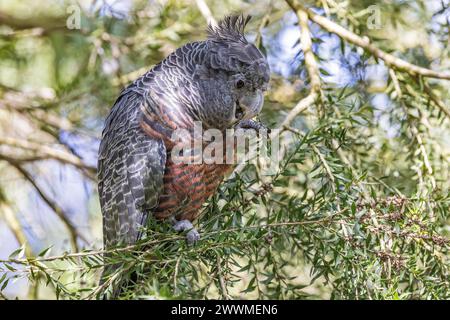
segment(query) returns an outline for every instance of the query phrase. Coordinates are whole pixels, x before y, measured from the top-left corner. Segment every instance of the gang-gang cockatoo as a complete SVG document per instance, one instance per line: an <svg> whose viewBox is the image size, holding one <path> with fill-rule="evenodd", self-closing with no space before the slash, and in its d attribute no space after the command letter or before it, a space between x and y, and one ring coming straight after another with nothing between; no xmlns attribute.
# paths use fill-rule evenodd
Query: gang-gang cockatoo
<svg viewBox="0 0 450 320"><path fill-rule="evenodd" d="M105 250L120 244L133 244L141 238L148 218L152 217L159 220L170 219L176 231L187 231L187 242L192 243L199 239L199 234L191 223L199 216L202 204L214 193L226 174L230 173L231 164L204 164L175 163L170 156L175 143L171 139L174 131L182 129L186 132L193 132L195 122L201 122L204 131L212 128L222 131L232 128L258 128L260 124L252 120L261 110L263 103L263 93L267 87L270 75L269 67L265 58L257 48L246 40L243 30L250 18L240 15L226 17L215 26L208 26L208 40L189 43L178 49L122 91L106 119L99 151L98 170L98 185L103 221L103 233ZM106 275L113 268L105 268Z"/></svg>

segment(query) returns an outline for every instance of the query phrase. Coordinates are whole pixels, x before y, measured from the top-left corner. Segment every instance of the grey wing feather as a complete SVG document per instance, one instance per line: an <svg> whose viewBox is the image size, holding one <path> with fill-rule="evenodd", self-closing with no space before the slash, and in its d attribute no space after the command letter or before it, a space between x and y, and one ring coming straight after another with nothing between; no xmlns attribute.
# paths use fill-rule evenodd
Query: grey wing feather
<svg viewBox="0 0 450 320"><path fill-rule="evenodd" d="M156 207L163 185L163 178L166 156L164 143L145 134L139 125L140 107L143 102L143 96L133 91L127 91L119 97L106 121L99 152L98 173L100 202L102 207L104 240L105 248L121 244L131 244L137 241L141 235L141 231L152 208Z"/></svg>

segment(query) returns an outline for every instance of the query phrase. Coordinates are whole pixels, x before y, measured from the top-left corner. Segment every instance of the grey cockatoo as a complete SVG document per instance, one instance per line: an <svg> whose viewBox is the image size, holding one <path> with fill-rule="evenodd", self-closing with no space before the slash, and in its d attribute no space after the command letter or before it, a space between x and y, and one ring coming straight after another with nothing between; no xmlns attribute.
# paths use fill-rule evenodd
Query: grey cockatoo
<svg viewBox="0 0 450 320"><path fill-rule="evenodd" d="M132 244L142 237L142 231L148 218L152 216L157 219L170 219L177 231L190 230L187 234L188 242L195 242L200 234L192 227L192 221L198 217L202 205L215 190L231 167L226 164L176 164L171 160L170 152L173 147L172 135L175 130L185 129L192 133L195 121L201 121L204 130L215 128L222 131L235 127L259 127L251 119L259 113L263 104L263 93L269 81L269 66L261 52L244 38L244 28L250 17L238 16L227 16L215 27L209 26L207 40L187 44L178 49L122 91L106 120L99 151L98 170L98 184L103 220L104 245L106 249L121 244ZM111 268L106 268L105 273L111 272Z"/></svg>

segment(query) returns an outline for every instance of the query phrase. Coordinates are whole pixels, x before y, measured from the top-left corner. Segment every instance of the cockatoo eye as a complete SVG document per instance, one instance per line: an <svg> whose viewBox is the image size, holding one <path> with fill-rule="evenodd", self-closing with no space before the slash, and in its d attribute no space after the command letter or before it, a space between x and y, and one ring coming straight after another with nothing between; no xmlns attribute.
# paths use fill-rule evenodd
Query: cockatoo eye
<svg viewBox="0 0 450 320"><path fill-rule="evenodd" d="M237 80L236 84L236 88L239 89L244 87L245 83L243 80L239 79L240 80Z"/></svg>

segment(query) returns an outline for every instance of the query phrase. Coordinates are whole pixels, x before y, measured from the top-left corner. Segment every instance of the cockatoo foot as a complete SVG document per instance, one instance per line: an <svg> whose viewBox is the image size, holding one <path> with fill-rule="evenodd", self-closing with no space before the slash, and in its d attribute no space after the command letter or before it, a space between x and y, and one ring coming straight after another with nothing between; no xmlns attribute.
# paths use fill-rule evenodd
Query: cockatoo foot
<svg viewBox="0 0 450 320"><path fill-rule="evenodd" d="M268 128L263 124L261 122L249 119L250 120L244 120L239 123L236 127L236 129L252 129L256 131L259 137L259 133L261 132L265 132L266 135L270 134L271 132L270 128Z"/></svg>
<svg viewBox="0 0 450 320"><path fill-rule="evenodd" d="M199 233L192 224L189 220L181 220L179 221L172 217L171 221L173 225L174 230L178 232L183 231L188 231L186 235L186 239L188 244L194 244L200 239L200 235Z"/></svg>

